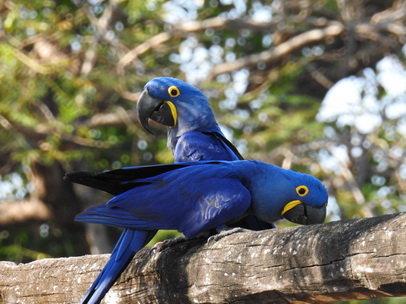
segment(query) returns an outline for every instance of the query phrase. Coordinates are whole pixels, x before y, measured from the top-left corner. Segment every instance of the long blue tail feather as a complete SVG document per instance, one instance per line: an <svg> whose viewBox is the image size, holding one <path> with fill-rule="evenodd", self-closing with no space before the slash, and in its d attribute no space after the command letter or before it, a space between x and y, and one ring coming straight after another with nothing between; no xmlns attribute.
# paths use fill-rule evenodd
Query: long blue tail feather
<svg viewBox="0 0 406 304"><path fill-rule="evenodd" d="M136 252L143 248L152 238L155 235L156 231L146 231L129 229L125 229L121 235L120 238L112 252L110 259L86 293L81 299L80 304L99 304L107 292L127 266L129 264Z"/></svg>

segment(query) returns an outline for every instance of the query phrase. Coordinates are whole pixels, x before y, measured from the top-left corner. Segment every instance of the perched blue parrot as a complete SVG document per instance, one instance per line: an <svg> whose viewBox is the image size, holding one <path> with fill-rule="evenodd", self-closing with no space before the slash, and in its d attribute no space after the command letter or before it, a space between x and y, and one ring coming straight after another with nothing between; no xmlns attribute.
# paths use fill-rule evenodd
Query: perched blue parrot
<svg viewBox="0 0 406 304"><path fill-rule="evenodd" d="M167 146L173 153L175 162L201 161L204 160L242 160L243 158L233 144L225 138L216 121L214 115L207 98L200 90L176 78L164 77L157 77L148 82L137 103L137 113L139 121L144 128L152 134L147 120L151 119L163 125L167 126Z"/></svg>
<svg viewBox="0 0 406 304"><path fill-rule="evenodd" d="M167 146L173 152L175 162L181 162L211 160L243 160L243 158L234 145L228 141L221 131L215 119L214 115L207 98L200 90L178 79L169 77L157 77L148 82L137 103L137 116L142 126L151 133L148 122L151 119L163 125L167 126ZM273 228L273 224L263 222L253 215L244 218L244 219L233 224L235 226L246 228L253 230L261 230Z"/></svg>
<svg viewBox="0 0 406 304"><path fill-rule="evenodd" d="M222 230L228 225L252 213L262 221L271 223L283 217L293 222L301 224L314 224L324 222L328 197L326 188L319 180L310 175L296 172L254 160L243 160L239 161L215 161L187 162L162 165L130 167L97 174L86 172L67 173L63 179L109 192L115 196L104 204L91 207L76 217L77 221L102 224L125 228L108 262L94 283L82 299L81 303L99 303L105 294L128 264L137 251L141 249L158 229L176 229L189 238L198 236L213 229Z"/></svg>

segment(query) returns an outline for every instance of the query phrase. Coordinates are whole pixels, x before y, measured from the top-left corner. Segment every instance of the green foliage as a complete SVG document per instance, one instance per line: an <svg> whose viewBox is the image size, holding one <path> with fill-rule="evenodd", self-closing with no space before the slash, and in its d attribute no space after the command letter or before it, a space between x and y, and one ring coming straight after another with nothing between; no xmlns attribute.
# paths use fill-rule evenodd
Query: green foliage
<svg viewBox="0 0 406 304"><path fill-rule="evenodd" d="M175 238L180 236L181 234L178 232L174 230L160 230L154 237L147 245L148 246L153 246L157 244L159 242L161 242L165 240Z"/></svg>
<svg viewBox="0 0 406 304"><path fill-rule="evenodd" d="M75 248L75 242L76 238L74 234L67 231L63 231L55 224L51 225L44 223L39 226L32 225L11 230L4 230L0 231L0 260L11 260L18 263L27 262L39 259L75 255L82 251L83 255L83 248Z"/></svg>
<svg viewBox="0 0 406 304"><path fill-rule="evenodd" d="M56 161L64 165L67 170L90 170L99 171L126 166L172 162L173 157L166 147L165 130L156 126L156 137L150 136L131 120L137 95L149 79L158 76L169 76L181 78L200 86L209 98L219 123L227 129L246 158L254 158L313 174L327 183L339 206L329 217L337 219L368 216L405 211L404 173L400 171L405 148L404 134L396 131L402 118L390 119L382 114L383 124L368 134L362 134L353 126L341 126L337 119L325 122L316 119L328 86L351 74L365 77L364 63L369 62L370 68L390 50L402 49L396 45L386 46L378 43L393 43L390 39L372 42L360 35L353 44L355 49L347 50L351 37L328 38L308 45L269 62L261 61L230 73L209 77L214 67L225 62L231 63L271 50L295 36L322 26L316 22L342 20L343 8L337 8L337 1L319 1L304 8L293 0L286 8L271 1L242 1L242 7L231 1L120 1L112 8L113 1L7 1L0 9L0 163L1 183L9 178L9 173L21 176L23 191L0 199L29 198L35 190L31 189L29 173L34 160L49 165ZM47 223L49 232L44 238L38 226L29 233L24 229L4 229L0 234L0 258L22 261L44 257L75 254L74 236L60 230L58 223ZM367 1L365 10L354 9L352 2L339 2L348 10L366 15L357 18L354 24L390 7L392 2ZM185 24L185 20L205 22L206 28L190 31L178 28ZM389 104L387 91L376 81L376 97L384 104ZM255 19L256 13L272 11L272 18L263 26ZM235 22L217 27L208 26L210 19L219 17ZM337 164L336 148L345 148L348 160ZM151 243L177 235L172 232L161 232ZM170 35L170 39L155 45L157 35L163 33ZM362 157L353 157L354 148L362 148ZM133 61L122 63L128 54L134 54ZM110 9L115 10L110 20L105 12ZM121 118L110 123L111 116ZM398 52L399 60L405 59ZM382 162L389 163L384 169Z"/></svg>

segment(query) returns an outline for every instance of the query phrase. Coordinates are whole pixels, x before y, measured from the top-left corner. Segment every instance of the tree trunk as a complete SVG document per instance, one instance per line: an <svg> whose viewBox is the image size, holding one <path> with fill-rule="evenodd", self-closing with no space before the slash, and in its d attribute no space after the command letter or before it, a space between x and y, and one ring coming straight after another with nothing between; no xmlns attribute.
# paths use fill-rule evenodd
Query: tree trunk
<svg viewBox="0 0 406 304"><path fill-rule="evenodd" d="M398 296L406 296L406 213L371 218L339 221L318 225L276 229L254 232L241 232L226 236L217 241L200 239L193 239L159 250L151 247L141 250L105 298L104 303L325 303L355 299ZM90 256L41 260L19 265L9 262L0 262L0 303L77 303L106 262L110 255L94 255Z"/></svg>

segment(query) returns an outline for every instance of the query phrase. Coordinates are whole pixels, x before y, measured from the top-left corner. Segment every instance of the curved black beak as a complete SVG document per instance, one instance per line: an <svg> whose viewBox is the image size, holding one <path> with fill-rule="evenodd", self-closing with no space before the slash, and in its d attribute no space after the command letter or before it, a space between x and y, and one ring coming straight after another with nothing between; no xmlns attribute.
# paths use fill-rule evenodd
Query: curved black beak
<svg viewBox="0 0 406 304"><path fill-rule="evenodd" d="M177 118L176 108L172 102L162 100L151 96L146 88L142 93L137 103L136 111L137 113L138 119L145 130L152 134L153 134L148 124L148 120L151 119L162 125L173 127L175 126Z"/></svg>
<svg viewBox="0 0 406 304"><path fill-rule="evenodd" d="M325 219L326 215L327 203L320 207L315 207L307 205L300 203L295 206L282 214L283 217L288 220L295 223L304 225L315 224L323 223Z"/></svg>

